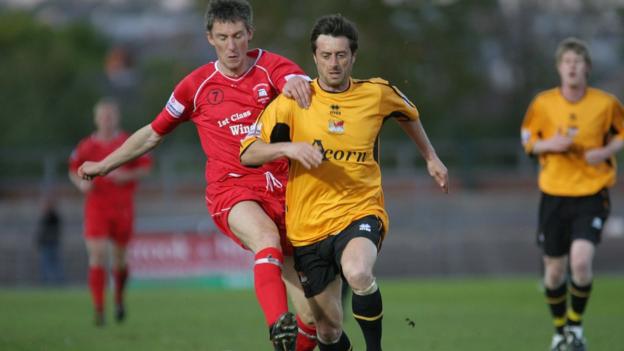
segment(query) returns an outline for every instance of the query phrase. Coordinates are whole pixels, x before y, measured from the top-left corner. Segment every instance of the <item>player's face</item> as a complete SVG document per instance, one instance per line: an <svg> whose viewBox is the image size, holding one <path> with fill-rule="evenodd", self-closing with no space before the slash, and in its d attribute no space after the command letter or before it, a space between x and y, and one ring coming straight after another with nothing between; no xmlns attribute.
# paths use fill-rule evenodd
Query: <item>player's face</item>
<svg viewBox="0 0 624 351"><path fill-rule="evenodd" d="M243 21L231 22L222 22L218 21L213 23L212 30L207 33L207 37L210 44L214 46L215 48L219 63L219 68L225 70L225 74L236 76L243 74L248 69L248 59L247 54L249 41L252 39L253 33L247 29Z"/></svg>
<svg viewBox="0 0 624 351"><path fill-rule="evenodd" d="M118 129L119 119L119 111L116 105L108 104L104 104L99 106L95 114L95 123L98 131L106 134L110 134L114 132Z"/></svg>
<svg viewBox="0 0 624 351"><path fill-rule="evenodd" d="M346 90L349 86L349 80L355 59L355 55L353 55L349 46L349 41L345 36L335 37L327 35L320 35L316 41L316 50L313 56L316 64L319 77L319 83L323 89L330 91L338 92Z"/></svg>
<svg viewBox="0 0 624 351"><path fill-rule="evenodd" d="M562 86L568 86L566 87L576 88L585 86L587 81L587 76L589 72L589 68L583 56L576 53L576 52L570 50L565 52L564 52L557 66L558 71L561 81Z"/></svg>

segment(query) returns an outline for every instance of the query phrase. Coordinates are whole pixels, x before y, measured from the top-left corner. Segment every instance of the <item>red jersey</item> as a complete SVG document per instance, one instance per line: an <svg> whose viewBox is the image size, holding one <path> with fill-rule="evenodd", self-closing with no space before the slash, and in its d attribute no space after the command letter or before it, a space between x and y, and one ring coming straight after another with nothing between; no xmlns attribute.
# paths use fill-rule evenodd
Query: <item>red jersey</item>
<svg viewBox="0 0 624 351"><path fill-rule="evenodd" d="M93 186L91 190L86 194L86 206L103 208L109 206L132 206L133 195L137 185L137 181L132 181L122 184L118 184L113 181L109 175L102 177L97 177L92 180ZM123 144L128 137L128 134L124 132L119 132L112 140L106 141L101 140L92 135L81 140L78 145L73 151L69 159L69 170L75 173L82 164L86 161L92 161L96 162L103 159ZM149 167L151 164L151 157L145 155L125 164L119 168L127 170L142 167Z"/></svg>
<svg viewBox="0 0 624 351"><path fill-rule="evenodd" d="M191 120L197 128L203 150L207 158L205 175L209 189L230 178L242 178L254 183L259 182L266 183L265 174L268 170L284 183L287 178L287 159L282 159L257 168L248 168L241 165L239 159L240 141L244 138L262 110L279 94L290 77L304 74L300 67L284 57L259 49L249 50L247 55L255 59L253 65L242 76L235 78L229 77L219 71L219 61L212 62L200 67L188 75L177 85L165 107L151 124L154 131L161 135L167 134L182 122Z"/></svg>

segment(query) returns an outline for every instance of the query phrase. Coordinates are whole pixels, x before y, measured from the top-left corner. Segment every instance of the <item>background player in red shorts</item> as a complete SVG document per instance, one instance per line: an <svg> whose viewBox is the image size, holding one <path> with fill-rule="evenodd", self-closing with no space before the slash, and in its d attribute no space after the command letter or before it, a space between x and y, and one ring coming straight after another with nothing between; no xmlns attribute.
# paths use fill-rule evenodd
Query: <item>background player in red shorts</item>
<svg viewBox="0 0 624 351"><path fill-rule="evenodd" d="M78 168L84 161L98 161L104 158L126 141L129 135L119 129L120 112L117 104L114 100L103 99L95 105L94 112L96 131L91 135L83 139L72 153L69 162L69 177L79 190L86 195L84 214L84 232L89 260L88 282L94 304L96 325L100 326L104 324L104 293L106 281L106 273L105 268L107 248L109 240L113 243L113 254L112 269L115 285L115 300L116 308L115 317L118 322L123 321L126 313L123 299L125 284L128 277L128 269L126 261L126 248L133 233L133 222L134 216L133 199L138 179L148 174L151 167L151 159L147 156L142 156L105 176L90 182L81 179L77 173Z"/></svg>
<svg viewBox="0 0 624 351"><path fill-rule="evenodd" d="M251 7L245 0L212 0L206 13L207 40L216 50L218 60L200 67L188 75L177 85L162 112L149 124L138 130L117 150L101 162L83 164L79 173L86 179L107 174L122 164L147 152L157 146L164 136L183 122L190 121L195 124L206 158L206 202L213 219L221 231L240 245L254 252L254 285L257 298L269 327L270 337L276 350L294 350L296 338L298 351L314 349L316 330L311 326L312 318L292 264L291 248L284 235L284 197L288 166L285 159L252 169L240 165L238 153L240 143L264 107L281 92L297 100L302 107L309 105L310 91L308 79L297 65L283 57L260 49L248 50L248 44L253 35ZM290 295L299 313L298 323L293 314L288 312L285 281L289 288Z"/></svg>

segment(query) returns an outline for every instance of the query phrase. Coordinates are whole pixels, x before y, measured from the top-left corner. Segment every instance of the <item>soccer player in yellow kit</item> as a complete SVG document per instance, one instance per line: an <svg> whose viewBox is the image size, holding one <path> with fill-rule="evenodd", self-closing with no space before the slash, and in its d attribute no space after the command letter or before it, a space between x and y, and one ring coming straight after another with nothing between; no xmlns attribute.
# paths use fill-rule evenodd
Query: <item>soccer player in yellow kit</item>
<svg viewBox="0 0 624 351"><path fill-rule="evenodd" d="M595 246L599 243L603 226L609 214L609 196L607 188L615 184L616 176L615 153L622 148L624 137L624 110L617 98L603 91L587 86L587 79L591 66L591 59L586 44L576 38L568 38L561 42L556 52L556 63L561 82L561 86L540 93L530 104L521 128L522 142L527 153L538 156L540 167L538 183L542 194L539 212L538 242L543 251L545 295L553 317L556 331L551 342L551 350L581 351L586 349L581 320L592 289L592 263L595 252ZM569 264L572 279L566 283L566 272ZM567 310L568 290L571 304Z"/></svg>
<svg viewBox="0 0 624 351"><path fill-rule="evenodd" d="M353 313L361 328L369 351L381 350L382 298L372 271L383 239L388 230L388 218L384 205L378 156L378 136L383 123L387 118L395 118L417 146L427 163L429 173L446 193L448 187L448 171L436 154L420 122L417 109L400 91L382 79L356 80L351 78L352 67L355 61L358 42L357 30L352 23L340 15L329 15L319 19L312 30L311 41L313 56L320 76L311 83L314 93L310 107L304 110L282 96L275 99L260 116L255 127L241 144L241 163L251 166L259 165L284 156L291 160L286 196L286 212L287 234L295 249L295 266L315 317L320 350L351 350L351 344L342 327L341 284L343 275L353 292L352 301Z"/></svg>

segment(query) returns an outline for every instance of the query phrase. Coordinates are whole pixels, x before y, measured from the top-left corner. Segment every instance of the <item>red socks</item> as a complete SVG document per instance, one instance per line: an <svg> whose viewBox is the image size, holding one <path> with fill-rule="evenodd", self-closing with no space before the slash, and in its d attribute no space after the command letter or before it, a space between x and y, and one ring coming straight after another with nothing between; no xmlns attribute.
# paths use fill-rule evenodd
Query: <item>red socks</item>
<svg viewBox="0 0 624 351"><path fill-rule="evenodd" d="M296 351L313 351L317 344L316 333L316 329L314 325L305 324L300 318L298 314L297 317L298 333L296 341Z"/></svg>
<svg viewBox="0 0 624 351"><path fill-rule="evenodd" d="M100 266L89 267L88 278L88 284L91 292L93 304L96 311L103 312L104 308L104 292L106 281L106 274L104 268Z"/></svg>
<svg viewBox="0 0 624 351"><path fill-rule="evenodd" d="M128 267L124 267L113 271L113 273L115 284L115 294L114 296L116 305L119 305L123 303L123 299L126 283L128 276Z"/></svg>
<svg viewBox="0 0 624 351"><path fill-rule="evenodd" d="M280 316L288 311L288 307L285 284L283 282L281 276L283 261L283 256L280 250L274 247L270 247L260 251L255 255L253 273L254 271L254 286L257 299L264 314L268 326L274 324Z"/></svg>

